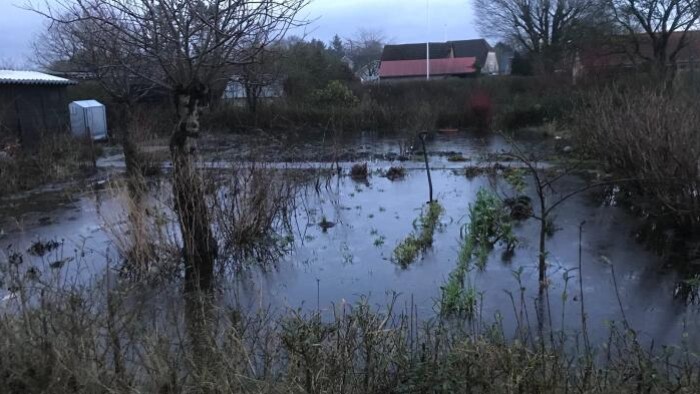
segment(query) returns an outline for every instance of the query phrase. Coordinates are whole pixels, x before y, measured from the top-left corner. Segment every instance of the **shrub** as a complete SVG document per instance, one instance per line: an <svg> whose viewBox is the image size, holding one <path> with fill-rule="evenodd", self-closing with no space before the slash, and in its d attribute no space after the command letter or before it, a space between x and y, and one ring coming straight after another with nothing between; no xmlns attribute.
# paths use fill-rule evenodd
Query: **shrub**
<svg viewBox="0 0 700 394"><path fill-rule="evenodd" d="M358 162L358 164L354 164L351 169L350 176L355 180L365 180L368 178L369 172L367 163L365 163L359 164Z"/></svg>
<svg viewBox="0 0 700 394"><path fill-rule="evenodd" d="M0 195L31 189L47 182L64 181L94 170L92 161L101 155L101 147L76 138L66 133L52 133L41 136L40 141L35 150L21 149L18 144L8 143L0 151L0 181L3 186L0 190Z"/></svg>
<svg viewBox="0 0 700 394"><path fill-rule="evenodd" d="M696 111L697 102L693 97L681 94L671 95L654 90L644 89L640 91L607 89L590 93L580 105L574 115L574 127L582 153L596 159L617 178L624 179L619 185L632 194L633 202L646 206L646 213L658 218L668 218L687 228L700 228L700 169L698 165L700 158L700 112Z"/></svg>
<svg viewBox="0 0 700 394"><path fill-rule="evenodd" d="M331 81L325 88L314 91L311 96L311 102L319 106L353 107L359 104L359 100L346 85L339 81Z"/></svg>
<svg viewBox="0 0 700 394"><path fill-rule="evenodd" d="M406 174L406 169L403 167L397 167L393 166L389 168L389 169L386 173L386 177L390 180L392 181L404 178Z"/></svg>

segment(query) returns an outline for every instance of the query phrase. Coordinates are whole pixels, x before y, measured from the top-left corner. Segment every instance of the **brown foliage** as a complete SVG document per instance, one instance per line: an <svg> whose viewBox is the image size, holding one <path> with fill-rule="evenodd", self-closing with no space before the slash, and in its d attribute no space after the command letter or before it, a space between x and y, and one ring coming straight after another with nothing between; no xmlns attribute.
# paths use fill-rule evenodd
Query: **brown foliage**
<svg viewBox="0 0 700 394"><path fill-rule="evenodd" d="M585 152L601 160L609 171L621 178L630 180L626 184L643 203L649 207L650 213L657 215L671 215L683 224L694 226L700 225L700 169L698 165L700 157L700 113L696 108L696 101L691 97L680 94L672 96L657 90L623 91L610 89L593 93L588 98L585 105L580 106L575 116L576 133Z"/></svg>

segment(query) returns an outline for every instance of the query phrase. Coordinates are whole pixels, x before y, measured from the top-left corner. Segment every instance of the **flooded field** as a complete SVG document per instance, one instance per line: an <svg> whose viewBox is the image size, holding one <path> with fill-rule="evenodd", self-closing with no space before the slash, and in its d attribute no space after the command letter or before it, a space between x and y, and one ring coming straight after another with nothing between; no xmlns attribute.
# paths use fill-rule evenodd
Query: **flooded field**
<svg viewBox="0 0 700 394"><path fill-rule="evenodd" d="M502 138L494 137L440 135L429 143L434 195L444 209L432 245L418 260L404 268L392 260L393 249L414 230L415 222L428 199L428 187L424 164L415 158L401 161L382 159L400 155L397 140L369 138L357 140L337 161L347 174L352 158L369 157L369 179L358 181L346 175L326 175L321 182L300 189L291 217L290 251L271 266L248 264L219 278L222 297L248 311L258 308L324 310L368 296L372 304L384 304L393 292L399 294L398 305L415 309L420 318L427 319L438 314L442 287L457 263L463 225L469 222L469 208L481 188L494 189L494 180L485 175L468 178L464 173L465 163L447 159L459 153L472 164L509 146ZM659 257L634 240L640 221L622 208L604 204L594 191L575 195L554 212L556 230L547 241L548 254L549 296L553 326L575 332L581 328L578 276L580 224L584 221L582 239L583 292L591 339L599 343L605 340L610 322L626 319L645 342L677 343L685 331L696 344L700 319L697 307L673 299L678 275L664 266ZM108 187L90 187L88 191L45 190L1 201L0 246L7 259L11 250L27 251L38 240L55 240L61 245L42 257L52 274L89 281L102 276L107 263L119 262L108 225L123 216L122 200ZM487 321L502 319L506 330L515 330L516 322L511 292L517 300L522 285L526 303L534 317L534 301L538 293L538 223L532 219L517 224L514 230L519 242L512 259L502 260L503 248L492 250L484 270L473 270L469 276L480 297L480 319ZM327 161L273 160L276 172L302 168L331 170L334 166ZM209 155L219 177L227 177L226 167L239 165L224 148ZM576 176L568 176L557 183L560 190L575 190L585 183ZM155 200L170 193L166 181L153 178L151 188ZM405 178L392 180L383 175L394 164L406 168ZM118 172L119 160L115 157L101 161L105 172ZM12 296L11 287L0 289L0 300ZM536 141L522 141L528 149L540 149ZM531 184L525 191L534 198Z"/></svg>

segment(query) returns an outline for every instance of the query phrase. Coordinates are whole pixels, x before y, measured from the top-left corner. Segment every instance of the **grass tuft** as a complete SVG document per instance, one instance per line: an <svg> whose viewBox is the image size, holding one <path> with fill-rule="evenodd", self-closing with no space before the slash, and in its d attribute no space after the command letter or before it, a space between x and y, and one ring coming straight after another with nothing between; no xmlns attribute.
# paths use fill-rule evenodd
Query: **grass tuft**
<svg viewBox="0 0 700 394"><path fill-rule="evenodd" d="M401 242L394 250L393 257L395 262L404 267L408 266L417 259L418 255L431 246L432 246L435 229L439 223L439 219L443 211L442 205L435 201L427 204L427 207L417 220L417 226L414 224L418 233L412 233Z"/></svg>

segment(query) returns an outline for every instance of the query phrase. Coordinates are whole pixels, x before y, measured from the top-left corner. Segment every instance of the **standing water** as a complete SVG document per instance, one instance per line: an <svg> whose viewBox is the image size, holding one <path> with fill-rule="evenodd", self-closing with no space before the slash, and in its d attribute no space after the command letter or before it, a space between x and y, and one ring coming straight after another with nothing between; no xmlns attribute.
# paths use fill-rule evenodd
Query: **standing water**
<svg viewBox="0 0 700 394"><path fill-rule="evenodd" d="M371 157L369 165L371 173L366 181L334 175L315 188L303 189L292 216L293 248L270 268L250 265L222 278L224 294L243 309L258 308L324 310L368 296L371 303L383 305L393 293L399 294L398 305L414 305L419 316L427 319L438 314L442 287L457 263L463 225L469 222L469 208L481 188L493 189L493 180L486 176L465 177L464 163L447 160L447 156L460 154L474 162L480 156L506 149L508 144L499 138L440 136L429 144L435 199L445 208L431 246L413 264L403 267L392 261L393 249L411 233L428 198L428 187L423 162L414 159L399 163L385 159L398 157L396 140L362 137L351 146L352 155ZM695 339L700 321L696 308L674 300L673 293L678 277L673 271L664 269L660 258L636 242L633 235L640 222L620 207L604 205L593 192L575 195L554 212L556 231L547 239L548 289L553 327L574 331L581 330L580 299L578 283L579 245L582 251L583 292L591 341L604 342L610 324L626 319L643 340L675 344L685 331ZM62 261L49 269L67 276L91 280L103 274L107 261L118 261L113 240L104 224L122 216L121 200L108 190L92 191L71 195L58 191L21 195L1 201L0 246L4 251L30 249L37 241L58 240L61 249L50 253L49 264ZM512 332L517 325L511 293L518 300L521 286L532 317L539 286L537 269L539 224L531 219L517 224L514 231L519 243L512 258L504 259L498 246L491 252L485 269L472 271L470 277L479 295L481 320L502 319L505 329ZM329 162L276 163L275 168L330 168ZM559 191L577 190L585 181L571 175L558 182ZM391 180L382 175L392 165L406 168L405 178ZM12 297L12 287L0 289L0 300ZM156 195L168 190L167 186L154 187ZM529 186L526 192L534 199L534 189ZM579 227L585 221L580 244ZM534 149L532 141L523 144ZM340 163L347 171L350 164Z"/></svg>

